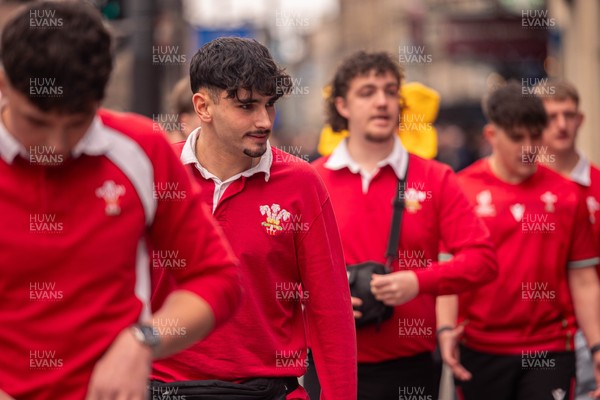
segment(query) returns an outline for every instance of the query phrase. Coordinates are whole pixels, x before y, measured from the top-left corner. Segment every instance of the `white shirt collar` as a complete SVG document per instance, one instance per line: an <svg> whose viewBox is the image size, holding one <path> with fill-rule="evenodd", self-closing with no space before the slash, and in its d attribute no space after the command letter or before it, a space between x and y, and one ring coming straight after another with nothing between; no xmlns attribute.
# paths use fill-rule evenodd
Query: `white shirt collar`
<svg viewBox="0 0 600 400"><path fill-rule="evenodd" d="M384 159L378 162L377 167L381 168L387 165L390 165L399 179L404 179L408 163L408 153L396 135L394 138L394 146L392 152ZM347 168L353 173L357 173L361 172L360 166L352 158L349 153L347 145L347 137L335 148L328 160L324 165L327 168L333 170L338 170L343 168Z"/></svg>
<svg viewBox="0 0 600 400"><path fill-rule="evenodd" d="M572 170L570 174L571 179L581 185L588 187L591 185L590 168L590 162L588 158L580 152L578 150L579 160L576 166Z"/></svg>
<svg viewBox="0 0 600 400"><path fill-rule="evenodd" d="M211 179L220 181L216 176L209 172L206 168L202 166L197 157L195 152L195 148L197 140L201 131L201 127L192 131L186 140L180 158L184 165L193 164L205 179ZM270 143L267 140L267 149L260 159L257 165L226 180L225 182L231 182L243 176L245 177L249 177L257 173L263 172L265 175L265 181L268 182L270 175L270 169L272 165L273 159Z"/></svg>
<svg viewBox="0 0 600 400"><path fill-rule="evenodd" d="M0 117L0 155L8 164L12 164L12 163L17 155L20 154L25 158L28 158L27 152L25 148L15 137L10 134L4 125L2 120Z"/></svg>
<svg viewBox="0 0 600 400"><path fill-rule="evenodd" d="M349 153L347 145L347 138L344 138L334 150L324 166L331 170L339 170L347 167L352 173L361 175L362 181L362 192L367 193L370 182L377 171L370 173L362 169L359 164L353 160ZM409 156L407 151L402 144L397 136L394 136L394 145L391 153L384 159L377 163L378 170L387 165L390 165L398 179L404 179L406 174Z"/></svg>
<svg viewBox="0 0 600 400"><path fill-rule="evenodd" d="M72 155L74 158L78 157L82 154L93 155L98 155L105 154L110 148L110 140L101 131L105 128L99 116L95 116L87 131L72 150ZM24 159L29 159L29 152L13 135L9 133L0 117L0 155L7 163L11 164L14 160L16 156L20 154Z"/></svg>

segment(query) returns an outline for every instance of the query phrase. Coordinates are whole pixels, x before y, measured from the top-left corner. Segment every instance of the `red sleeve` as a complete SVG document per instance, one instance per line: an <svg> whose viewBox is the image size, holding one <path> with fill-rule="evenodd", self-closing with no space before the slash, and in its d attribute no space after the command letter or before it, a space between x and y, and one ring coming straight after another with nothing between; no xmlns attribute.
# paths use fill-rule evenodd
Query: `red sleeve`
<svg viewBox="0 0 600 400"><path fill-rule="evenodd" d="M357 391L357 365L355 325L351 305L349 288L341 242L337 225L329 198L322 183L320 183L326 199L321 206L321 211L311 223L310 228L300 240L298 247L298 261L303 287L308 293L309 301L305 302L309 339L322 389L321 400L356 399Z"/></svg>
<svg viewBox="0 0 600 400"><path fill-rule="evenodd" d="M152 250L153 278L158 278L159 282L154 281L154 296L162 292L162 299L153 298L153 309L159 307L171 288L190 291L204 299L210 305L215 317L216 327L226 321L233 313L239 303L241 290L236 260L224 235L214 221L209 210L200 200L200 192L197 185L193 185L188 174L174 152L168 149L168 143L164 141L165 149L157 158L153 158L155 166L155 190L154 195L158 203L155 218L149 232L150 242Z"/></svg>
<svg viewBox="0 0 600 400"><path fill-rule="evenodd" d="M574 217L573 232L571 238L568 267L571 268L580 268L596 266L599 263L598 252L594 238L593 229L589 219L587 208L583 194L583 190L578 190L576 213Z"/></svg>
<svg viewBox="0 0 600 400"><path fill-rule="evenodd" d="M444 250L454 256L451 260L440 263L433 263L432 268L416 272L418 277L420 293L427 293L437 295L456 294L490 282L496 278L498 267L494 247L487 229L483 223L476 215L472 207L460 187L456 175L447 167L442 171L440 188L435 198L441 239L444 245Z"/></svg>

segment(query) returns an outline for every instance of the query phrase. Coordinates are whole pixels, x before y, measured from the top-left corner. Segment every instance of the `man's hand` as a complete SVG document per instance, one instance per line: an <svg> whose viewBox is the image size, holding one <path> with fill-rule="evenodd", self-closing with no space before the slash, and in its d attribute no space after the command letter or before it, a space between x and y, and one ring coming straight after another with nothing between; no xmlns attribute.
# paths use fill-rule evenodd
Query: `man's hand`
<svg viewBox="0 0 600 400"><path fill-rule="evenodd" d="M15 400L15 399L4 392L5 391L0 390L0 400Z"/></svg>
<svg viewBox="0 0 600 400"><path fill-rule="evenodd" d="M351 297L351 302L353 309L354 318L357 319L361 318L362 317L362 313L358 311L355 310L355 308L361 306L363 303L361 299L356 297Z"/></svg>
<svg viewBox="0 0 600 400"><path fill-rule="evenodd" d="M463 333L464 329L464 325L460 325L452 330L444 330L438 334L438 339L440 351L443 360L451 369L454 375L458 380L467 381L471 379L472 377L471 373L460 364L460 354L458 346L459 340Z"/></svg>
<svg viewBox="0 0 600 400"><path fill-rule="evenodd" d="M146 400L148 391L147 384L151 370L152 356L152 350L135 339L132 333L128 327L120 333L105 354L95 365L88 389L86 400Z"/></svg>
<svg viewBox="0 0 600 400"><path fill-rule="evenodd" d="M403 304L411 300L417 296L419 292L419 287L417 275L412 271L400 271L384 275L373 274L371 285L371 290L377 300L381 301L388 306L395 306Z"/></svg>
<svg viewBox="0 0 600 400"><path fill-rule="evenodd" d="M589 396L595 399L596 399L600 398L600 351L596 351L592 356L592 362L594 371L594 375L596 383L596 390L593 391L589 393Z"/></svg>

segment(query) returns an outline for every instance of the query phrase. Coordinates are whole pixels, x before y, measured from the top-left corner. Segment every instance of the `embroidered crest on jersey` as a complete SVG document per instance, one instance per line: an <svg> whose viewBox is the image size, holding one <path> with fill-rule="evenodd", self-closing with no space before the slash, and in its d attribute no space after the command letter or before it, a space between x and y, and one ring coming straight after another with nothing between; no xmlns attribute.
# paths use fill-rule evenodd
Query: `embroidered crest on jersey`
<svg viewBox="0 0 600 400"><path fill-rule="evenodd" d="M492 217L496 215L496 211L495 207L492 203L492 196L490 190L485 190L477 194L476 198L477 204L475 210L478 216L483 217Z"/></svg>
<svg viewBox="0 0 600 400"><path fill-rule="evenodd" d="M551 192L547 191L540 196L540 200L545 204L545 211L548 212L554 212L555 210L555 204L557 201L557 196Z"/></svg>
<svg viewBox="0 0 600 400"><path fill-rule="evenodd" d="M518 204L513 204L510 208L511 213L517 222L520 222L523 216L525 210L525 206L523 204L517 203Z"/></svg>
<svg viewBox="0 0 600 400"><path fill-rule="evenodd" d="M561 388L556 389L552 390L552 395L554 399L555 400L563 400L566 394L566 391Z"/></svg>
<svg viewBox="0 0 600 400"><path fill-rule="evenodd" d="M596 221L595 213L600 210L600 203L592 196L588 196L586 199L587 208L589 213L590 221L594 225Z"/></svg>
<svg viewBox="0 0 600 400"><path fill-rule="evenodd" d="M105 211L106 215L113 216L121 214L120 197L125 194L125 187L122 185L117 185L113 180L109 180L104 182L102 186L96 189L95 193L97 197L102 198L105 202Z"/></svg>
<svg viewBox="0 0 600 400"><path fill-rule="evenodd" d="M411 213L415 213L422 208L421 203L427 199L427 196L426 192L421 191L414 188L410 188L405 191L405 206L407 211Z"/></svg>
<svg viewBox="0 0 600 400"><path fill-rule="evenodd" d="M283 232L283 228L281 225L282 220L287 221L290 219L291 215L287 210L281 209L280 205L275 203L270 206L266 205L261 205L259 208L261 215L266 216L266 221L262 222L261 224L269 235L276 236Z"/></svg>

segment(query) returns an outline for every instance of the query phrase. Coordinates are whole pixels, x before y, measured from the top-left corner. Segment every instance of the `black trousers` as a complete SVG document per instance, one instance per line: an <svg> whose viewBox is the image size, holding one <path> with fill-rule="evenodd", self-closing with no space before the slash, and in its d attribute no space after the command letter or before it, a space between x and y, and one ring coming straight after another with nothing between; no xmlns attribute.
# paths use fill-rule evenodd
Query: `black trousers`
<svg viewBox="0 0 600 400"><path fill-rule="evenodd" d="M472 373L472 379L467 382L456 382L458 398L466 400L569 400L573 398L573 392L575 381L575 356L573 352L556 352L530 351L524 352L520 355L498 355L480 352L461 346L461 364Z"/></svg>
<svg viewBox="0 0 600 400"><path fill-rule="evenodd" d="M441 365L434 362L433 353L422 353L412 357L408 357L372 364L358 363L358 400L398 400L413 399L438 400L439 380L441 373ZM309 366L304 378L304 386L309 394L311 400L319 400L320 388L317 373L311 356L309 356Z"/></svg>

